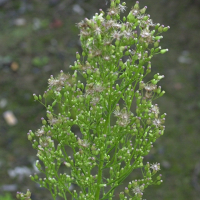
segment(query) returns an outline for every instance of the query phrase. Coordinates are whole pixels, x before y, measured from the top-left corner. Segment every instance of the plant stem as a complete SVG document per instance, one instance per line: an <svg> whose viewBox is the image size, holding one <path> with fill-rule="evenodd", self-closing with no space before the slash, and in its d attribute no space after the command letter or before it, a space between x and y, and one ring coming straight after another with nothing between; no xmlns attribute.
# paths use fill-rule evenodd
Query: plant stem
<svg viewBox="0 0 200 200"><path fill-rule="evenodd" d="M97 189L95 197L96 200L99 200L100 191L101 187L100 186L102 178L102 174L103 170L101 169L103 169L104 157L102 151L100 155L100 160L98 172L97 187Z"/></svg>

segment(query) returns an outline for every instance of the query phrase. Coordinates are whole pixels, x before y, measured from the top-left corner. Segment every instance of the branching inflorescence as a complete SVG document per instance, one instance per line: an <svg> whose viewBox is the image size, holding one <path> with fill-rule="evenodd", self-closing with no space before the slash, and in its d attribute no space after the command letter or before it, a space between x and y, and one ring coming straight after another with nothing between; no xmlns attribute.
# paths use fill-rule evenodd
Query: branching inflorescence
<svg viewBox="0 0 200 200"><path fill-rule="evenodd" d="M119 0L111 0L111 4L106 14L100 8L100 14L96 13L93 19L86 19L77 24L80 31L80 39L83 51L81 56L77 51L75 64L69 67L74 71L72 76L61 71L56 79L52 75L48 81L49 86L43 97L34 95L34 99L42 103L47 109L46 119L42 118L42 127L35 132L29 131L28 138L32 143L33 148L37 150L37 156L36 167L46 176L39 179L37 173L30 178L37 182L43 187L49 189L54 200L58 195L66 200L71 195L70 199L83 200L108 200L115 199L115 189L137 168L141 169L141 179L136 179L129 183L119 195L120 199L141 200L145 189L150 185L162 183L161 175L156 175L160 168L160 163L144 163L142 158L149 153L153 143L164 133L165 114L160 114L158 105L152 103L156 98L160 97L165 93L157 84L164 76L155 74L153 79L145 83L143 79L151 72L151 60L154 55L167 52L167 49L161 49L160 45L161 33L167 31L169 27L153 23L149 15L145 14L146 8L140 9L137 1L126 18L119 15L126 10L125 1L121 5ZM30 191L25 194L17 192L17 197L23 199L30 199ZM69 188L73 183L79 186L78 192ZM71 127L78 126L79 136ZM71 169L66 172L60 172L60 168ZM51 103L46 103L49 98L53 99ZM81 82L81 77L85 78L85 82ZM135 111L130 111L136 106Z"/></svg>

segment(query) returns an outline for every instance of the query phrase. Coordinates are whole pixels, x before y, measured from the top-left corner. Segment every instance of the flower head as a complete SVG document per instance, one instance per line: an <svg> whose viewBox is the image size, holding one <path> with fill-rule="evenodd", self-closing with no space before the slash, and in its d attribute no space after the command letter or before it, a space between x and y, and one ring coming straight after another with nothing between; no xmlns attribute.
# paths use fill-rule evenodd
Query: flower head
<svg viewBox="0 0 200 200"><path fill-rule="evenodd" d="M88 141L84 139L85 140L81 140L79 137L78 140L78 144L83 147L85 148L89 146L90 144Z"/></svg>
<svg viewBox="0 0 200 200"><path fill-rule="evenodd" d="M102 31L100 27L96 26L98 27L95 27L94 32L96 35L100 35Z"/></svg>
<svg viewBox="0 0 200 200"><path fill-rule="evenodd" d="M93 18L95 21L100 20L102 23L104 21L103 14L102 12L99 16L97 12L94 17L93 15Z"/></svg>
<svg viewBox="0 0 200 200"><path fill-rule="evenodd" d="M105 46L113 44L112 43L112 39L105 38L103 41L103 43Z"/></svg>
<svg viewBox="0 0 200 200"><path fill-rule="evenodd" d="M36 133L34 134L39 137L45 134L44 127L40 128L42 129L38 129Z"/></svg>
<svg viewBox="0 0 200 200"><path fill-rule="evenodd" d="M134 191L132 192L136 194L134 195L139 195L137 194L143 195L143 192L142 194L144 187L142 186L138 186L138 185L134 187L132 191Z"/></svg>
<svg viewBox="0 0 200 200"><path fill-rule="evenodd" d="M131 13L135 16L136 16L140 14L140 11L137 9L133 8L131 11Z"/></svg>
<svg viewBox="0 0 200 200"><path fill-rule="evenodd" d="M163 120L162 120L158 118L157 118L153 120L153 125L157 126L156 127L156 128L160 127L163 123Z"/></svg>
<svg viewBox="0 0 200 200"><path fill-rule="evenodd" d="M79 29L84 28L85 28L89 27L88 23L86 21L82 20L82 21L76 24L78 28L81 28Z"/></svg>
<svg viewBox="0 0 200 200"><path fill-rule="evenodd" d="M123 127L128 125L130 122L130 120L131 112L129 112L125 109L127 108L123 108L120 112L118 109L114 111L114 114L117 118L118 116L117 124L118 122L119 126L123 126Z"/></svg>
<svg viewBox="0 0 200 200"><path fill-rule="evenodd" d="M120 31L114 31L111 36L112 36L113 40L114 39L120 40L120 38L122 35Z"/></svg>
<svg viewBox="0 0 200 200"><path fill-rule="evenodd" d="M116 117L120 116L121 113L120 110L116 110L118 109L114 110L114 112L113 112Z"/></svg>
<svg viewBox="0 0 200 200"><path fill-rule="evenodd" d="M55 118L52 118L48 120L49 124L52 125L59 123L59 120Z"/></svg>
<svg viewBox="0 0 200 200"><path fill-rule="evenodd" d="M119 14L120 11L119 8L115 7L116 8L109 8L108 11L108 15L113 16Z"/></svg>
<svg viewBox="0 0 200 200"><path fill-rule="evenodd" d="M126 10L127 7L123 5L119 4L118 7L120 11L121 12L127 11Z"/></svg>
<svg viewBox="0 0 200 200"><path fill-rule="evenodd" d="M133 37L133 33L130 29L128 30L123 31L123 33L124 37L128 39Z"/></svg>
<svg viewBox="0 0 200 200"><path fill-rule="evenodd" d="M158 118L159 110L159 106L158 108L157 104L154 105L153 104L150 110L150 112L154 113L156 117L157 118Z"/></svg>
<svg viewBox="0 0 200 200"><path fill-rule="evenodd" d="M112 20L108 20L104 23L103 24L106 29L114 28L113 27L115 23L116 25L116 21Z"/></svg>
<svg viewBox="0 0 200 200"><path fill-rule="evenodd" d="M153 40L153 38L148 28L147 28L143 30L142 31L140 35L141 35L141 36L146 42L151 43Z"/></svg>
<svg viewBox="0 0 200 200"><path fill-rule="evenodd" d="M42 147L48 147L51 141L51 137L47 136L44 136L40 138L39 142Z"/></svg>
<svg viewBox="0 0 200 200"><path fill-rule="evenodd" d="M146 84L144 88L145 88L145 90L149 92L150 91L152 91L156 89L158 87L156 85L152 84Z"/></svg>
<svg viewBox="0 0 200 200"><path fill-rule="evenodd" d="M160 169L160 163L153 163L155 164L151 164L150 167L153 171L159 171Z"/></svg>

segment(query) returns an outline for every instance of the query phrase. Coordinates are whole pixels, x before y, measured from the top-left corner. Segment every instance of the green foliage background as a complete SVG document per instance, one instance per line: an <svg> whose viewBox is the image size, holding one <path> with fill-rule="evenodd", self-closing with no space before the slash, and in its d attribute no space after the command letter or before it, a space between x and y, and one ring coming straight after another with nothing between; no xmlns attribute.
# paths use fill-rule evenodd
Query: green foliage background
<svg viewBox="0 0 200 200"><path fill-rule="evenodd" d="M87 0L83 1L75 0L35 0L31 1L13 0L7 0L5 4L0 4L0 85L0 100L7 99L7 106L0 108L0 179L0 194L4 195L3 185L17 184L17 190L25 192L28 187L33 193L33 199L51 199L46 190L40 188L27 178L20 179L8 177L8 169L13 169L18 166L26 166L32 168L32 162L35 158L36 153L27 139L26 133L30 129L36 130L41 124L40 118L44 115L45 111L43 107L33 101L32 93L41 94L46 88L48 79L51 74L57 75L61 69L68 72L69 66L75 59L75 51L82 51L78 38L78 29L74 24L86 17L91 18L101 7L104 11L108 6L104 0ZM145 199L164 200L172 199L181 200L191 199L198 200L200 193L199 165L200 161L199 152L200 129L199 120L200 106L199 91L200 81L199 32L200 2L195 0L184 0L180 1L168 0L140 0L140 7L148 6L147 12L155 22L171 27L162 40L162 47L171 50L166 54L155 57L152 62L152 74L158 72L165 75L165 79L160 82L166 94L156 102L161 106L161 112L167 112L165 134L157 141L148 158L151 162L160 162L164 181L160 186L150 187L145 194ZM9 126L5 121L2 114L8 110L12 110L19 121L15 126ZM84 14L80 15L72 10L77 3L84 10ZM20 18L25 19L25 25L16 27L16 20ZM20 68L16 71L12 70L13 62L17 63ZM128 0L126 5L130 8L135 2ZM12 191L14 196L16 191Z"/></svg>

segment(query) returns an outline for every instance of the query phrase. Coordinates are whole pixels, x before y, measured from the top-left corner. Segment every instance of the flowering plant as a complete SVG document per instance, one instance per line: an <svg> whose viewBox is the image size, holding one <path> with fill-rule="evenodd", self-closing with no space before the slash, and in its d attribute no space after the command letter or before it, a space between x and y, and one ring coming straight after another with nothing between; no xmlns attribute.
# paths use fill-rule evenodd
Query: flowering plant
<svg viewBox="0 0 200 200"><path fill-rule="evenodd" d="M129 183L119 195L120 199L138 200L142 199L144 190L150 185L162 183L161 175L156 175L160 168L160 163L144 163L142 158L149 153L153 143L164 133L165 114L160 115L158 104L153 104L153 100L165 94L157 84L164 76L155 74L152 80L146 82L142 81L151 71L151 59L156 54L163 54L169 50L159 47L162 32L166 31L170 28L153 23L149 15L145 15L146 7L140 10L138 0L127 16L120 17L120 13L124 12L126 8L125 3L120 4L120 0L112 0L106 15L100 8L100 14L96 13L93 19L86 19L77 24L80 31L80 39L83 50L81 56L77 51L76 56L77 60L70 68L75 71L72 76L61 71L56 79L52 75L48 81L49 85L43 96L34 94L34 99L43 104L47 110L46 119L42 118L43 126L34 133L30 130L27 137L32 143L33 148L37 150L37 156L36 167L46 176L39 179L37 173L30 178L49 190L54 200L59 196L67 200L69 195L73 199L110 200L114 198L116 189L137 168L141 169L141 179L136 179ZM21 199L30 199L31 194L29 190L25 194L17 192L17 197ZM77 191L70 188L73 183L78 186ZM79 74L86 80L81 82ZM47 103L48 99L52 99L51 103ZM130 110L136 107L135 111Z"/></svg>

